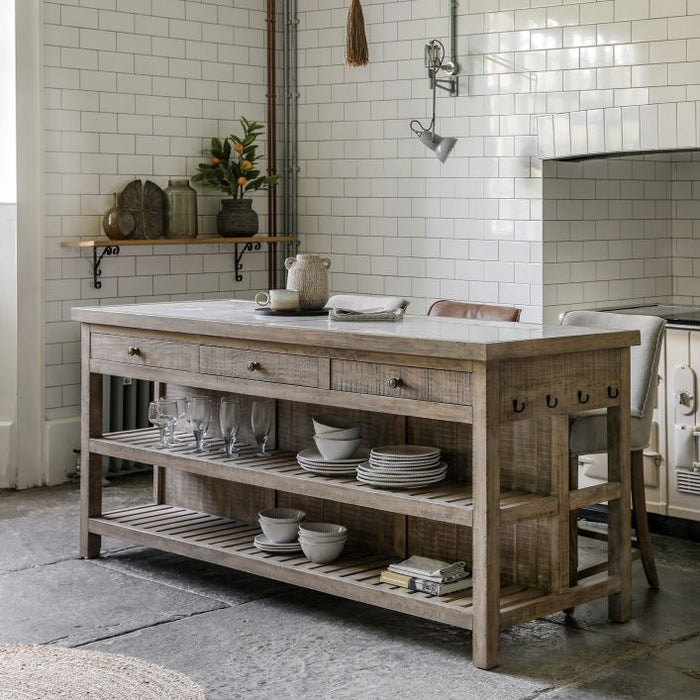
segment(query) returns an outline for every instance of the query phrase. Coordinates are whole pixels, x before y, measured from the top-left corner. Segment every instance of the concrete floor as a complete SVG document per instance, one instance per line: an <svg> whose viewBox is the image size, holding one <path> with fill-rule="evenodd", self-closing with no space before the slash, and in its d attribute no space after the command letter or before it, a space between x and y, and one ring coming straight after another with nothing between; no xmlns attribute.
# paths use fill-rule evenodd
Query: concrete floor
<svg viewBox="0 0 700 700"><path fill-rule="evenodd" d="M573 618L558 614L506 630L501 634L502 664L491 673L472 667L470 634L457 629L339 599L176 556L104 539L104 557L86 562L77 556L79 498L77 485L18 492L0 492L0 642L47 643L121 653L150 660L185 673L204 688L210 700L244 698L394 698L404 696L464 699L589 698L700 698L700 544L655 535L662 590L648 590L639 563L634 565L634 618L626 624L609 624L605 600L578 607ZM105 490L105 508L146 501L151 490L144 475L124 478Z"/></svg>

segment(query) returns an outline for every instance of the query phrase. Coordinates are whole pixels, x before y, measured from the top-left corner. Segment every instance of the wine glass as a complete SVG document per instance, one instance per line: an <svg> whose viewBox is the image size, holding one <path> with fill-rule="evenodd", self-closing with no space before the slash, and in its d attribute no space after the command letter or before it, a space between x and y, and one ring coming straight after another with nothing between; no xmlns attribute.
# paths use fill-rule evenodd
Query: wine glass
<svg viewBox="0 0 700 700"><path fill-rule="evenodd" d="M177 408L177 418L169 424L167 432L167 443L171 446L176 445L175 436L175 429L177 422L186 417L188 408L188 399L185 397L178 397L171 400L175 401Z"/></svg>
<svg viewBox="0 0 700 700"><path fill-rule="evenodd" d="M258 446L257 456L267 456L265 449L266 445L272 426L274 411L274 403L267 401L261 401L252 403L251 418L251 425L254 436Z"/></svg>
<svg viewBox="0 0 700 700"><path fill-rule="evenodd" d="M191 397L188 403L189 418L196 445L195 453L203 453L207 451L204 446L204 437L210 423L211 417L211 401L209 397L201 396Z"/></svg>
<svg viewBox="0 0 700 700"><path fill-rule="evenodd" d="M177 419L177 407L176 402L171 400L160 399L149 403L148 416L148 421L160 429L160 441L153 446L157 449L165 449L168 445L166 434L169 425Z"/></svg>
<svg viewBox="0 0 700 700"><path fill-rule="evenodd" d="M240 401L236 398L223 396L220 401L219 418L221 433L224 440L224 452L226 457L238 456L238 450L235 449L235 442L241 423L241 408Z"/></svg>

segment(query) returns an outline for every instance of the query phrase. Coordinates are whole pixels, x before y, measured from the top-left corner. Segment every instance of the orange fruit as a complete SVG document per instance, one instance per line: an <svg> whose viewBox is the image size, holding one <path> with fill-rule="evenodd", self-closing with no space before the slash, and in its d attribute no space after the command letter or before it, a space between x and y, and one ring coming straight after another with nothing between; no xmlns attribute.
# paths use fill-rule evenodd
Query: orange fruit
<svg viewBox="0 0 700 700"><path fill-rule="evenodd" d="M237 184L241 186L244 186L247 182L247 178L246 178L242 176L237 179Z"/></svg>
<svg viewBox="0 0 700 700"><path fill-rule="evenodd" d="M217 165L221 163L221 160L218 158L214 156L213 158L212 156L212 164Z"/></svg>
<svg viewBox="0 0 700 700"><path fill-rule="evenodd" d="M242 169L247 171L252 169L253 168L253 164L249 161L248 160L244 160L241 165Z"/></svg>
<svg viewBox="0 0 700 700"><path fill-rule="evenodd" d="M238 153L239 153L243 152L244 148L245 147L241 144L235 144L234 146L234 150Z"/></svg>

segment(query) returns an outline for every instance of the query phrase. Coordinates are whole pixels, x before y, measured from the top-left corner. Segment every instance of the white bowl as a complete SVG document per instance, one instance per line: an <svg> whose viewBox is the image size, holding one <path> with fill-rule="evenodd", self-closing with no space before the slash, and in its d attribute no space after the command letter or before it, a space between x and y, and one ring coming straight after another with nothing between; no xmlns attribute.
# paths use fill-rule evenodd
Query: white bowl
<svg viewBox="0 0 700 700"><path fill-rule="evenodd" d="M334 430L329 430L321 433L317 432L316 434L324 438L339 439L356 439L360 437L360 427L350 427L350 428Z"/></svg>
<svg viewBox="0 0 700 700"><path fill-rule="evenodd" d="M258 514L259 518L280 523L298 523L304 520L305 516L305 512L301 510L289 508L272 508L270 509L261 510Z"/></svg>
<svg viewBox="0 0 700 700"><path fill-rule="evenodd" d="M298 543L315 544L325 544L334 543L347 542L348 538L347 535L340 536L336 537L330 537L321 539L317 538L311 538L299 535L297 539Z"/></svg>
<svg viewBox="0 0 700 700"><path fill-rule="evenodd" d="M338 558L343 550L345 545L345 541L326 543L300 541L302 551L307 558L316 563L328 563Z"/></svg>
<svg viewBox="0 0 700 700"><path fill-rule="evenodd" d="M347 538L348 532L347 527L338 524L326 523L301 523L298 527L299 536L304 537L308 539L312 539L324 541L330 538L344 537Z"/></svg>
<svg viewBox="0 0 700 700"><path fill-rule="evenodd" d="M314 435L314 439L318 449L322 456L326 460L339 460L351 458L361 444L361 438L351 439L335 439L328 437L325 435Z"/></svg>
<svg viewBox="0 0 700 700"><path fill-rule="evenodd" d="M321 434L329 432L347 429L352 429L357 430L359 437L359 428L356 428L350 420L341 417L328 415L312 416L312 420L314 427L315 434Z"/></svg>
<svg viewBox="0 0 700 700"><path fill-rule="evenodd" d="M261 529L270 542L277 543L286 543L296 541L298 534L298 523L294 522L288 523L278 522L260 518L259 521Z"/></svg>

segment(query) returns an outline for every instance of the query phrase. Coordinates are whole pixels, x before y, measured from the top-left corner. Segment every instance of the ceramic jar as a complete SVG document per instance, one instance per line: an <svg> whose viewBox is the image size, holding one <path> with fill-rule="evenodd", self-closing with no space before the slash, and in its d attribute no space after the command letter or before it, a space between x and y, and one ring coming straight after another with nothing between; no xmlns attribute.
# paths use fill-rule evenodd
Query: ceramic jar
<svg viewBox="0 0 700 700"><path fill-rule="evenodd" d="M195 190L191 188L187 179L174 179L168 181L168 186L165 191L167 211L165 237L173 239L196 238L198 234L197 227L197 203Z"/></svg>
<svg viewBox="0 0 700 700"><path fill-rule="evenodd" d="M217 217L217 230L219 234L224 237L249 237L255 235L258 231L259 222L257 213L252 208L252 199L223 199L221 202L222 208Z"/></svg>
<svg viewBox="0 0 700 700"><path fill-rule="evenodd" d="M332 263L328 258L307 254L299 254L294 258L287 258L284 263L288 273L286 289L294 289L299 291L299 309L322 309L329 297L328 290L327 271Z"/></svg>
<svg viewBox="0 0 700 700"><path fill-rule="evenodd" d="M105 214L103 218L103 229L108 238L112 240L124 240L133 236L137 226L137 222L132 212L123 208L120 195L115 192L113 206Z"/></svg>

